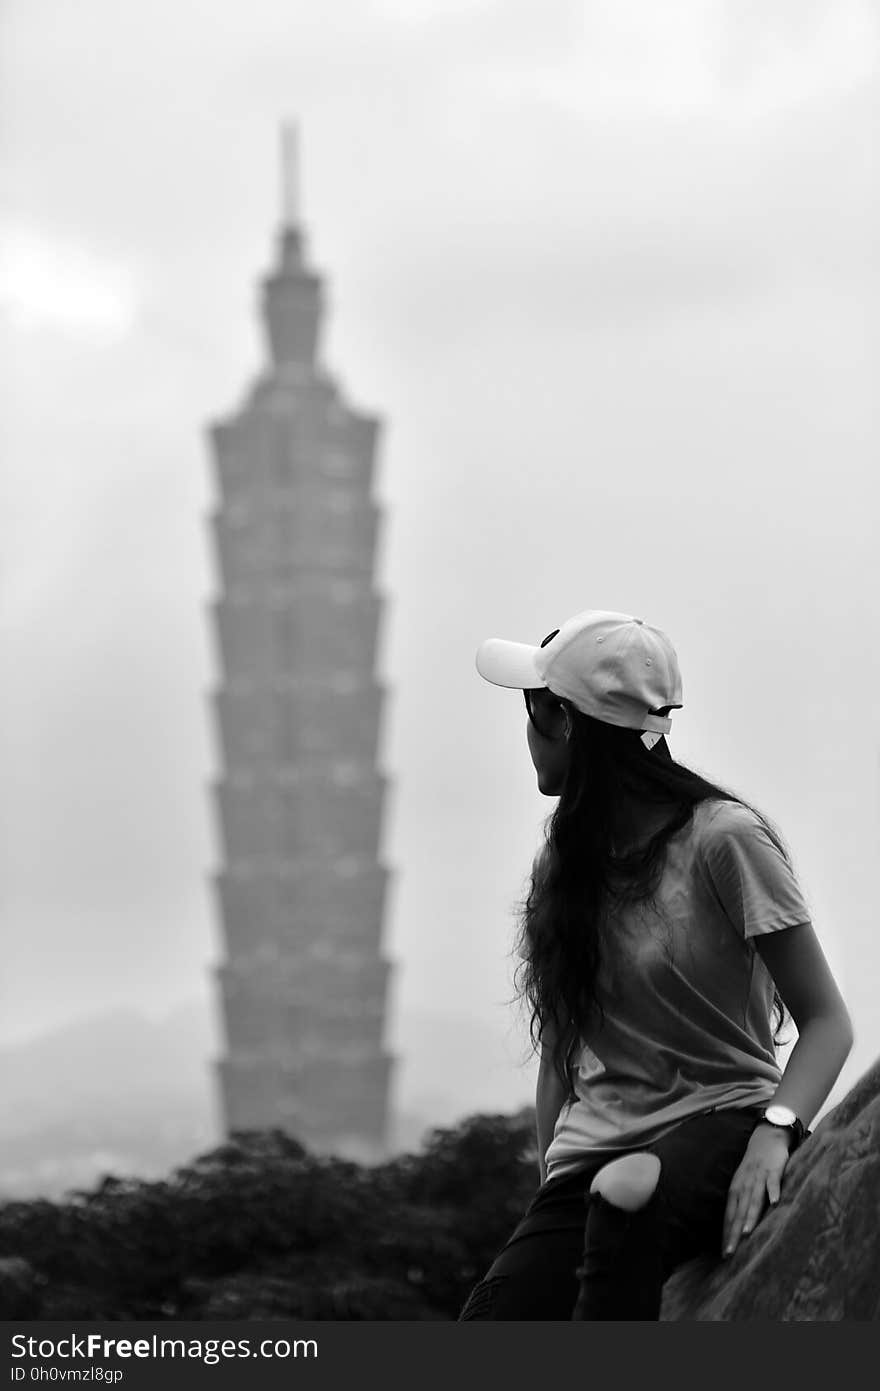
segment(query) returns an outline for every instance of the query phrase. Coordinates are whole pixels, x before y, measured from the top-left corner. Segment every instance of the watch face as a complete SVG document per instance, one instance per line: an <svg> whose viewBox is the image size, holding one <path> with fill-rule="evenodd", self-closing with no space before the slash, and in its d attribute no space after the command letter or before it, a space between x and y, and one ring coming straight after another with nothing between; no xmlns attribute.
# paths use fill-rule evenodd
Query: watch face
<svg viewBox="0 0 880 1391"><path fill-rule="evenodd" d="M767 1121L773 1124L787 1127L796 1124L797 1120L796 1114L788 1108L780 1105L771 1105L766 1108L764 1115Z"/></svg>

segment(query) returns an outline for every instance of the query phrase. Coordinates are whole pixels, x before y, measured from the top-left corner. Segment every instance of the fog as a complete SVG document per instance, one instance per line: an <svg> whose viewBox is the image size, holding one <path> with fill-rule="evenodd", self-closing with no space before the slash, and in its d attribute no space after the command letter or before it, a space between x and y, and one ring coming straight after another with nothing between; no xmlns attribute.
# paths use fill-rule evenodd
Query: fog
<svg viewBox="0 0 880 1391"><path fill-rule="evenodd" d="M758 804L783 830L857 1031L841 1088L880 1053L880 958L873 901L878 832L876 470L878 13L866 0L573 4L480 3L156 0L147 8L94 0L7 0L0 37L4 233L0 258L0 347L3 351L2 648L4 658L2 1043L19 1044L71 1023L126 1009L157 1018L184 1005L206 1021L205 1069L220 1047L212 974L222 950L207 880L219 861L207 786L218 765L206 697L217 676L205 609L217 585L204 522L213 500L205 427L235 408L263 362L255 283L272 262L280 215L279 124L299 122L308 253L328 284L325 361L355 404L384 418L378 491L384 514L377 583L386 600L378 669L389 686L381 764L392 780L382 851L395 876L385 939L395 970L388 1029L398 1061L394 1104L440 1119L529 1098L524 1019L511 1006L515 910L547 812L526 751L522 700L479 681L473 653L487 635L534 641L586 606L631 612L669 631L680 655L685 704L674 720L673 753Z"/></svg>

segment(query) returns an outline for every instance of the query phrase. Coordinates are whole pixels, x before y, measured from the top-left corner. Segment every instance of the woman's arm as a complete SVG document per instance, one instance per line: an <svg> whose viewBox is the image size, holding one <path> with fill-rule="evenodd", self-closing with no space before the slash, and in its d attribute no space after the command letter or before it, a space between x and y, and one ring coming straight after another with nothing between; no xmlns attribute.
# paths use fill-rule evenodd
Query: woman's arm
<svg viewBox="0 0 880 1391"><path fill-rule="evenodd" d="M797 1026L799 1037L791 1053L773 1102L791 1108L807 1127L828 1096L852 1047L854 1036L850 1018L811 923L802 924L755 937L754 945L768 969Z"/></svg>
<svg viewBox="0 0 880 1391"><path fill-rule="evenodd" d="M702 849L702 869L723 909L740 934L750 941L768 969L798 1028L799 1039L791 1054L774 1101L795 1111L806 1127L826 1099L853 1044L850 1018L809 920L810 913L790 863L766 825L749 808L737 803L723 803L708 827Z"/></svg>
<svg viewBox="0 0 880 1391"><path fill-rule="evenodd" d="M552 1140L555 1126L563 1103L567 1094L567 1089L553 1066L552 1051L556 1034L546 1025L541 1038L541 1053L536 1090L536 1127L540 1180L542 1184L546 1179L546 1152Z"/></svg>
<svg viewBox="0 0 880 1391"><path fill-rule="evenodd" d="M851 1049L854 1037L850 1018L811 924L805 923L754 937L755 945L795 1021L799 1034L772 1102L790 1108L807 1127L827 1097ZM788 1160L790 1138L777 1127L759 1123L751 1136L742 1161L731 1183L723 1225L722 1251L731 1256L743 1235L748 1235L761 1217L767 1198L773 1205L779 1200L781 1179Z"/></svg>

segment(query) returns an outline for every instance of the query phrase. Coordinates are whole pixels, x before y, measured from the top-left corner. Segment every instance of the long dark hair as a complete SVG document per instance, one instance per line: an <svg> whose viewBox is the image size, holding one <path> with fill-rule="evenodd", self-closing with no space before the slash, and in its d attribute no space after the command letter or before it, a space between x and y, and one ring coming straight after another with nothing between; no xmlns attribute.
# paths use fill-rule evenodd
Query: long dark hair
<svg viewBox="0 0 880 1391"><path fill-rule="evenodd" d="M660 882L668 839L688 823L697 804L709 799L733 801L749 807L760 818L770 838L788 862L789 854L776 828L750 804L673 759L664 737L649 751L636 730L615 727L589 717L562 700L569 716L569 763L558 804L545 825L545 843L534 862L528 894L520 906L519 963L515 975L517 993L530 1006L530 1036L536 1051L546 1035L551 1039L553 1067L573 1097L572 1071L583 1038L602 1011L596 985L601 959L601 922L609 904L641 902L651 898ZM669 816L644 845L626 849L627 811L635 803L669 807ZM774 985L775 1042L786 1017L786 1006Z"/></svg>

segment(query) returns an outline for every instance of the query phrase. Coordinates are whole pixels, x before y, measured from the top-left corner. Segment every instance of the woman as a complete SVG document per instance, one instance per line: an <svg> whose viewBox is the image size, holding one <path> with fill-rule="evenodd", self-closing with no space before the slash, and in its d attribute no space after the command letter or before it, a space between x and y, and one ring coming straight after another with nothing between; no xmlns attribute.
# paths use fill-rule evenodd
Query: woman
<svg viewBox="0 0 880 1391"><path fill-rule="evenodd" d="M541 1186L518 1227L464 1307L461 1319L658 1319L663 1281L677 1265L704 1250L732 1254L779 1194L786 1163L831 1089L853 1044L852 1028L778 833L754 808L673 760L666 742L671 710L681 707L681 681L674 649L664 633L628 615L589 610L570 619L536 647L489 638L477 652L477 669L488 682L525 692L528 745L541 793L558 798L523 909L518 985L530 1008L532 1040L541 1054L535 1100ZM783 1076L777 1064L772 1017L781 1025L786 1005L799 1032Z"/></svg>

